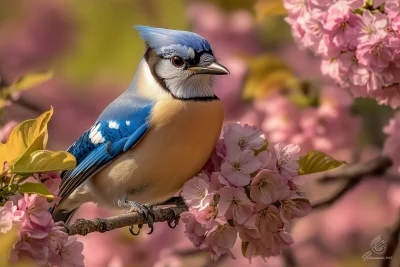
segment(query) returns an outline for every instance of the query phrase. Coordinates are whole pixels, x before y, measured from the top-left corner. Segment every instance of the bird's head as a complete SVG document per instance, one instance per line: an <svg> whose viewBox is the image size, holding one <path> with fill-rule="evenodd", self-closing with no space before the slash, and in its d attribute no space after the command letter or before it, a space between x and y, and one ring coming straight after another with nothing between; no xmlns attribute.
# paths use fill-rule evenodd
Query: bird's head
<svg viewBox="0 0 400 267"><path fill-rule="evenodd" d="M213 75L222 75L229 74L228 69L218 63L213 54L211 46L208 41L196 33L143 26L134 26L139 32L141 38L146 42L147 48L145 55L146 60L154 79L175 98L182 99L200 99L215 98L211 85Z"/></svg>

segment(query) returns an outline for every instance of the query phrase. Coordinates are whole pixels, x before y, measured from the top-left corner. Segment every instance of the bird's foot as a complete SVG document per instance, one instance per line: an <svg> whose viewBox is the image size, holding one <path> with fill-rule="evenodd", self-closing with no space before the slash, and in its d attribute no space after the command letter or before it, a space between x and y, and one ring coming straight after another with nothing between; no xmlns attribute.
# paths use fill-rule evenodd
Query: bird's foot
<svg viewBox="0 0 400 267"><path fill-rule="evenodd" d="M173 197L161 204L159 205L168 206L173 206L171 205L178 207L184 205L185 205L185 203L182 197ZM177 224L178 225L180 217L178 214L176 214L175 210L173 210L174 214L173 218L167 222L169 227L172 228L176 228Z"/></svg>
<svg viewBox="0 0 400 267"><path fill-rule="evenodd" d="M154 226L155 216L153 210L153 206L149 204L143 205L137 202L131 201L125 201L125 206L130 208L130 211L127 212L137 212L140 214L145 216L145 220L148 221L148 227L150 228L150 232L148 232L148 234L152 234L154 230ZM143 224L139 224L141 225L138 225L138 230L136 233L134 230L134 225L130 226L129 230L132 235L138 235L143 226Z"/></svg>
<svg viewBox="0 0 400 267"><path fill-rule="evenodd" d="M174 217L170 220L167 222L169 227L172 229L176 228L177 224L178 225L180 217L178 214L177 215L174 209L173 211L174 213Z"/></svg>

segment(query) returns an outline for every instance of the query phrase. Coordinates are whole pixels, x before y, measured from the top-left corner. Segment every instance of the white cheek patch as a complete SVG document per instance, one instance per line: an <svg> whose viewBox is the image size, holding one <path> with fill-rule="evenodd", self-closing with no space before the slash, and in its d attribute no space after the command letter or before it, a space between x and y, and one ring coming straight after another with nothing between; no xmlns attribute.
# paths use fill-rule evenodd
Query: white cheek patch
<svg viewBox="0 0 400 267"><path fill-rule="evenodd" d="M128 126L132 123L130 121L126 121L126 125Z"/></svg>
<svg viewBox="0 0 400 267"><path fill-rule="evenodd" d="M99 132L99 129L101 125L101 123L100 122L97 126L91 129L89 136L90 139L93 144L97 144L105 142L105 138L102 135L100 130Z"/></svg>
<svg viewBox="0 0 400 267"><path fill-rule="evenodd" d="M119 129L119 123L115 121L110 121L108 125L110 127L108 128L115 129Z"/></svg>

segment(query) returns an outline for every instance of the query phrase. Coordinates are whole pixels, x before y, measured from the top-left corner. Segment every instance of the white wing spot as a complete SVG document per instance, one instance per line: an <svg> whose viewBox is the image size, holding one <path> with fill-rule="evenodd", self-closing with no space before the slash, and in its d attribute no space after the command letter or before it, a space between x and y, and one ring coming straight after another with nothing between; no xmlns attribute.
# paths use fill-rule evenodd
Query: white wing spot
<svg viewBox="0 0 400 267"><path fill-rule="evenodd" d="M130 121L126 121L126 125L128 126L132 123Z"/></svg>
<svg viewBox="0 0 400 267"><path fill-rule="evenodd" d="M99 131L91 138L91 142L94 144L99 144L105 142L105 138L102 136L101 131Z"/></svg>
<svg viewBox="0 0 400 267"><path fill-rule="evenodd" d="M108 128L115 129L119 129L119 123L118 125L117 121L110 121L108 125L110 127Z"/></svg>
<svg viewBox="0 0 400 267"><path fill-rule="evenodd" d="M100 129L101 123L100 123L95 127L93 129L93 126L90 132L89 137L91 139L97 134L99 127Z"/></svg>

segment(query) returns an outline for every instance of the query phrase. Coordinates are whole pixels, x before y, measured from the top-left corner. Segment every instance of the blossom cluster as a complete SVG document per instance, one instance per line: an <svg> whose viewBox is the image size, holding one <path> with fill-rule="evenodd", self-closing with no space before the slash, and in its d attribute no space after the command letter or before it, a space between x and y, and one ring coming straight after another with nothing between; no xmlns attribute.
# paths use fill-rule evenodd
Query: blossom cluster
<svg viewBox="0 0 400 267"><path fill-rule="evenodd" d="M181 195L189 207L189 211L182 214L181 218L185 225L185 233L195 246L210 252L213 259L218 259L223 253L235 258L231 251L236 242L238 235L242 243L243 255L251 262L254 257L266 258L280 254L281 249L286 247L293 243L291 236L285 231L285 227L295 218L303 217L310 212L311 208L309 201L300 190L297 174L298 172L299 146L291 144L285 146L278 143L274 145L266 140L263 132L253 126L231 123L223 127L223 137L218 142L216 148L201 174L186 182L182 190Z"/></svg>
<svg viewBox="0 0 400 267"><path fill-rule="evenodd" d="M306 151L311 150L317 150L331 153L350 148L357 144L356 139L360 124L359 118L355 117L350 114L350 107L352 103L352 99L350 95L342 89L334 86L325 86L321 91L318 100L318 106L313 106L301 107L287 97L280 94L272 95L264 100L258 100L255 104L256 108L263 113L265 117L261 126L264 131L268 133L269 141L276 142L294 143L300 145L301 149Z"/></svg>
<svg viewBox="0 0 400 267"><path fill-rule="evenodd" d="M400 142L399 144L400 136L400 112L397 112L394 117L394 118L390 120L388 125L384 128L383 132L389 135L386 140L384 144L384 148L383 152L388 155L392 159L394 167L396 168L397 172L399 172L400 174Z"/></svg>
<svg viewBox="0 0 400 267"><path fill-rule="evenodd" d="M312 0L285 0L284 5L289 14L287 21L291 25L293 37L300 47L309 49L322 58L321 69L323 73L333 78L340 86L350 88L354 96L366 96L375 98L381 104L389 104L394 108L400 106L400 77L399 73L400 59L400 5L398 0L376 0L372 1L356 0L326 0L322 1Z"/></svg>
<svg viewBox="0 0 400 267"><path fill-rule="evenodd" d="M74 237L70 237L65 233L61 231L59 226L55 224L51 215L48 211L55 203L49 203L46 197L35 194L28 194L26 193L22 196L18 194L9 197L9 201L1 203L0 212L0 233L5 234L13 228L17 229L17 239L11 252L10 261L16 262L22 259L29 259L41 266L83 266L83 244ZM57 173L48 173L44 174L36 174L25 181L30 182L43 183L52 194L58 194L59 186L61 179ZM56 203L58 199L56 196Z"/></svg>

